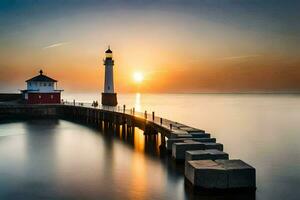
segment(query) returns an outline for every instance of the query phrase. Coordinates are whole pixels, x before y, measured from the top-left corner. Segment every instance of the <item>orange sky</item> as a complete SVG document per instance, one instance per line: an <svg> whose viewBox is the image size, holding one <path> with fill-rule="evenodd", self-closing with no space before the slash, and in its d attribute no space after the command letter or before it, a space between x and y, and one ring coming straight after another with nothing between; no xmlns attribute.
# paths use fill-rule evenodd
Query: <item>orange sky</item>
<svg viewBox="0 0 300 200"><path fill-rule="evenodd" d="M134 7L106 5L98 9L86 6L81 9L66 6L62 11L48 8L43 12L44 7L23 5L13 9L8 6L2 16L0 32L0 92L16 91L25 87L24 81L37 74L40 69L44 70L45 74L59 80L59 86L70 92L91 92L102 91L104 78L102 61L105 49L110 44L114 53L115 65L115 83L117 92L197 92L270 91L300 91L300 65L298 28L291 24L297 16L290 10L291 16L287 19L274 17L272 4L260 5L267 7L261 14L259 7L255 9L248 5L236 7L229 3L222 6L218 5L203 5L192 1L191 6L182 7L176 4L168 7L166 4ZM143 72L145 80L139 86L133 81L132 76L135 71ZM201 13L197 12L197 7L203 9ZM28 12L28 8L32 9L32 13ZM55 8L56 4L48 6Z"/></svg>

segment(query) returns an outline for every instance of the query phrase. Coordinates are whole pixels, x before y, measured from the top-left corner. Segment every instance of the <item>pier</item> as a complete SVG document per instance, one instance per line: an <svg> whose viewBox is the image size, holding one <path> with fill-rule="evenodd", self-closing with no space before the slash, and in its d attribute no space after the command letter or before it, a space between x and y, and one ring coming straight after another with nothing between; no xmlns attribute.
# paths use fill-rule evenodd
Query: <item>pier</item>
<svg viewBox="0 0 300 200"><path fill-rule="evenodd" d="M123 130L134 131L135 126L143 131L145 136L155 136L160 137L161 147L167 150L174 160L176 162L185 164L185 173L186 181L191 184L196 188L213 189L247 189L254 190L256 186L256 175L255 169L246 163L240 160L230 160L230 156L225 152L223 152L223 144L217 142L216 138L211 138L212 135L204 130L193 127L167 119L156 116L154 112L150 113L144 112L136 112L134 108L119 107L103 106L97 107L82 103L78 103L74 102L64 102L60 104L26 105L28 104L0 104L0 120L17 119L44 118L55 118L71 120L103 128L108 127L118 131L122 127Z"/></svg>

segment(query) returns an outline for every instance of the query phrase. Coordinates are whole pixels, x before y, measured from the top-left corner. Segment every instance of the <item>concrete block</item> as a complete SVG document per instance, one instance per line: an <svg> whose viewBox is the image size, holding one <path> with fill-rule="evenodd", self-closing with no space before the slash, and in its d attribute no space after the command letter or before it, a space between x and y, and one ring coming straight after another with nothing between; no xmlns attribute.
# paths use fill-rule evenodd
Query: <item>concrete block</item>
<svg viewBox="0 0 300 200"><path fill-rule="evenodd" d="M210 138L210 134L209 133L197 132L193 132L189 134L192 135L193 138Z"/></svg>
<svg viewBox="0 0 300 200"><path fill-rule="evenodd" d="M183 142L186 143L200 143L196 141L191 138L186 138L186 140L185 138Z"/></svg>
<svg viewBox="0 0 300 200"><path fill-rule="evenodd" d="M186 133L187 134L182 133L184 134L179 133L181 134L176 133L172 133L171 136L171 138L192 138L194 137L190 134L188 134Z"/></svg>
<svg viewBox="0 0 300 200"><path fill-rule="evenodd" d="M215 161L223 165L227 172L228 178L228 186L229 188L233 188L256 187L256 173L255 168L246 163L241 160L217 160Z"/></svg>
<svg viewBox="0 0 300 200"><path fill-rule="evenodd" d="M197 187L208 188L216 188L223 189L227 188L227 176L225 170L222 165L220 165L217 163L211 160L198 160L196 161L190 161L186 162L185 167L185 176L193 185Z"/></svg>
<svg viewBox="0 0 300 200"><path fill-rule="evenodd" d="M199 142L210 143L216 143L216 138L193 138L192 140Z"/></svg>
<svg viewBox="0 0 300 200"><path fill-rule="evenodd" d="M185 152L189 150L203 150L205 149L205 145L201 143L197 142L188 143L184 142L182 143L173 143L172 148L172 157L177 160L184 160L185 158Z"/></svg>
<svg viewBox="0 0 300 200"><path fill-rule="evenodd" d="M172 151L172 147L173 143L178 142L176 143L183 142L185 141L183 140L187 140L190 138L171 138L169 139L168 139L166 143L166 147L168 151Z"/></svg>
<svg viewBox="0 0 300 200"><path fill-rule="evenodd" d="M198 129L191 127L185 126L181 126L183 127L179 127L179 129L186 131L189 133L193 133L196 132L201 133L205 133L205 131L200 129Z"/></svg>
<svg viewBox="0 0 300 200"><path fill-rule="evenodd" d="M228 160L229 156L228 154L222 151L217 150L213 149L209 149L211 150L202 150L186 151L185 161L196 160L214 160L221 159Z"/></svg>
<svg viewBox="0 0 300 200"><path fill-rule="evenodd" d="M223 144L219 143L214 143L204 142L203 144L205 145L205 149L215 149L221 151L223 151Z"/></svg>
<svg viewBox="0 0 300 200"><path fill-rule="evenodd" d="M205 150L211 149L215 149L221 151L223 151L223 144L219 143L205 142L199 142L203 144L205 145ZM198 141L192 140L194 139L187 139L182 142L189 143L199 143Z"/></svg>
<svg viewBox="0 0 300 200"><path fill-rule="evenodd" d="M208 160L192 160L194 161L189 161L185 163L185 176L194 186L209 189L226 189L249 188L256 188L256 173L254 168L244 162L240 160L214 160L216 161Z"/></svg>

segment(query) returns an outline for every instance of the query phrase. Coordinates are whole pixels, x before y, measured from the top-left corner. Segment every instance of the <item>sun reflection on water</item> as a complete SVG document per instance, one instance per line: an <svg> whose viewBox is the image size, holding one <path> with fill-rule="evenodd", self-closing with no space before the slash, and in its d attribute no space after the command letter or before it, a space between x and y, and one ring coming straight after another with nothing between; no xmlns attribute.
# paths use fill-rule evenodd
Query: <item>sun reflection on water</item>
<svg viewBox="0 0 300 200"><path fill-rule="evenodd" d="M134 149L139 152L144 152L145 150L145 137L142 132L142 131L137 128L135 128L134 141Z"/></svg>
<svg viewBox="0 0 300 200"><path fill-rule="evenodd" d="M139 112L141 112L141 94L140 93L136 93L135 98L135 110Z"/></svg>

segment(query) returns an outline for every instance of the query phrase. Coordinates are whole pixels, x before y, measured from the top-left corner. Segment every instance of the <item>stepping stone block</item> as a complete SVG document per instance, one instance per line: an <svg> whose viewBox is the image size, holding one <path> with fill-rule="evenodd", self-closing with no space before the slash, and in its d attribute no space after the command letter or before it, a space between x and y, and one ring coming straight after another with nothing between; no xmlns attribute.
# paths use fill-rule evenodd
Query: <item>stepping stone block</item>
<svg viewBox="0 0 300 200"><path fill-rule="evenodd" d="M205 133L205 131L203 130L190 127L184 126L186 127L181 126L183 127L179 127L179 129L186 131L190 133L198 132L199 133Z"/></svg>
<svg viewBox="0 0 300 200"><path fill-rule="evenodd" d="M211 149L215 149L221 151L223 151L223 144L219 143L205 142L199 142L205 145L205 150ZM184 140L185 143L198 143L198 141L193 141L195 140L187 139L189 140Z"/></svg>
<svg viewBox="0 0 300 200"><path fill-rule="evenodd" d="M192 160L194 161L189 161L185 163L185 177L196 187L204 188L209 189L229 189L250 188L254 189L256 186L256 172L255 168L240 160L214 160L216 161L208 160Z"/></svg>
<svg viewBox="0 0 300 200"><path fill-rule="evenodd" d="M184 140L188 140L191 138L171 138L167 140L166 143L166 147L168 151L172 151L172 147L173 143L174 143L178 142L176 143L184 142Z"/></svg>
<svg viewBox="0 0 300 200"><path fill-rule="evenodd" d="M190 134L188 134L186 133L187 134L181 133L172 133L171 136L171 138L192 138L194 137Z"/></svg>
<svg viewBox="0 0 300 200"><path fill-rule="evenodd" d="M205 149L205 145L203 143L197 142L185 143L187 142L184 142L180 143L174 143L172 146L172 157L176 160L184 160L185 158L185 152L189 150L203 150Z"/></svg>
<svg viewBox="0 0 300 200"><path fill-rule="evenodd" d="M203 143L205 146L206 151L208 149L215 149L221 151L223 151L223 144L219 143L210 143L207 142Z"/></svg>
<svg viewBox="0 0 300 200"><path fill-rule="evenodd" d="M216 138L193 138L192 140L196 141L197 142L212 143L216 143Z"/></svg>
<svg viewBox="0 0 300 200"><path fill-rule="evenodd" d="M210 134L209 133L197 132L192 132L194 133L190 133L188 134L192 135L193 138L210 138Z"/></svg>
<svg viewBox="0 0 300 200"><path fill-rule="evenodd" d="M222 151L217 150L213 149L209 149L211 150L202 150L186 151L185 161L196 160L214 160L221 159L228 160L229 156L228 154Z"/></svg>

